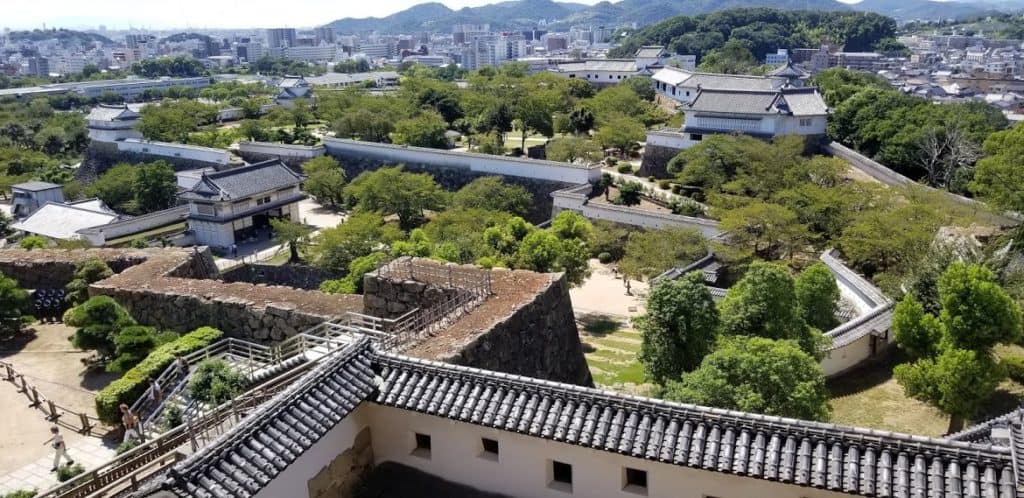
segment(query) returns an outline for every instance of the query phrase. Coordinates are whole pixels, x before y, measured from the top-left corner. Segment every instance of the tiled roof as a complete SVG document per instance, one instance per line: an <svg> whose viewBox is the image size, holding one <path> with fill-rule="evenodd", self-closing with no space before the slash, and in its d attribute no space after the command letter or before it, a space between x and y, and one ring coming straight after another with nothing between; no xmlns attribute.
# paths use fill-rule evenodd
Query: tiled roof
<svg viewBox="0 0 1024 498"><path fill-rule="evenodd" d="M474 424L665 463L859 495L905 497L1015 496L1015 478L1009 449L775 417L665 402L380 353L376 362L384 380L375 401L380 404Z"/></svg>
<svg viewBox="0 0 1024 498"><path fill-rule="evenodd" d="M118 220L118 215L108 210L96 210L88 206L79 206L61 203L48 202L28 217L12 225L13 229L56 239L67 240L78 237L78 231L110 224Z"/></svg>
<svg viewBox="0 0 1024 498"><path fill-rule="evenodd" d="M181 195L185 199L210 200L239 200L258 194L300 184L303 180L302 176L293 171L279 159L274 159L263 162L204 175L192 190Z"/></svg>
<svg viewBox="0 0 1024 498"><path fill-rule="evenodd" d="M1017 495L1013 455L1009 447L967 443L667 402L378 352L364 339L325 362L229 432L148 485L139 497L163 490L179 496L218 497L255 495L363 401L463 422L652 461L863 496L940 498L965 497L1013 498Z"/></svg>
<svg viewBox="0 0 1024 498"><path fill-rule="evenodd" d="M665 47L661 46L641 46L635 54L635 58L658 58L665 54Z"/></svg>
<svg viewBox="0 0 1024 498"><path fill-rule="evenodd" d="M126 105L122 104L118 105L111 105L101 104L91 110L86 119L90 121L118 121L139 119L140 115L137 112L131 109Z"/></svg>
<svg viewBox="0 0 1024 498"><path fill-rule="evenodd" d="M62 188L62 186L54 183L39 181L30 181L13 185L12 184L11 188L25 191L34 192L49 190L57 188Z"/></svg>
<svg viewBox="0 0 1024 498"><path fill-rule="evenodd" d="M667 66L658 70L652 75L652 79L674 86L685 86L691 88L698 88L714 90L753 91L770 91L780 89L786 82L785 78L742 75L733 75L697 72L671 66Z"/></svg>
<svg viewBox="0 0 1024 498"><path fill-rule="evenodd" d="M992 429L996 427L1006 426L1012 423L1024 421L1024 407L1022 407L1007 413L990 419L964 429L960 431L946 436L948 440L966 442L992 444Z"/></svg>
<svg viewBox="0 0 1024 498"><path fill-rule="evenodd" d="M557 72L598 71L621 72L639 72L640 70L637 66L635 60L589 60L581 62L576 62L561 64L557 65Z"/></svg>
<svg viewBox="0 0 1024 498"><path fill-rule="evenodd" d="M716 89L702 88L688 105L689 109L698 112L717 112L743 114L784 114L798 116L807 116L824 115L828 113L828 108L816 88L786 88L778 90L744 90Z"/></svg>
<svg viewBox="0 0 1024 498"><path fill-rule="evenodd" d="M369 340L364 339L353 344L333 358L323 363L297 383L251 414L240 424L209 446L174 467L160 479L153 482L138 496L145 496L163 490L184 497L252 497L296 460L360 404L370 396L374 389L374 373L371 367L372 353Z"/></svg>

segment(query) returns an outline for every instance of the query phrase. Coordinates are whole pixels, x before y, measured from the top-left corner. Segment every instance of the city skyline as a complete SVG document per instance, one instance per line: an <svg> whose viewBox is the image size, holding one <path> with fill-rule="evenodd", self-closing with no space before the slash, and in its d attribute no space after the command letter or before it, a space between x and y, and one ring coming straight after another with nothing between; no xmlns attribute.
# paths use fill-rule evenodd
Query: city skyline
<svg viewBox="0 0 1024 498"><path fill-rule="evenodd" d="M180 28L207 29L227 28L232 29L281 27L310 28L323 25L342 18L384 17L429 1L425 0L381 0L374 2L338 3L321 0L292 0L286 10L267 0L218 0L214 2L199 0L181 0L171 3L154 3L143 6L127 0L97 0L87 3L70 0L5 0L4 15L0 27L18 30L48 28L92 29L102 25L111 30L140 29L160 30ZM501 0L444 0L439 2L453 9L478 6L496 3ZM596 4L601 0L574 0L573 3ZM839 0L845 3L855 3L855 0Z"/></svg>

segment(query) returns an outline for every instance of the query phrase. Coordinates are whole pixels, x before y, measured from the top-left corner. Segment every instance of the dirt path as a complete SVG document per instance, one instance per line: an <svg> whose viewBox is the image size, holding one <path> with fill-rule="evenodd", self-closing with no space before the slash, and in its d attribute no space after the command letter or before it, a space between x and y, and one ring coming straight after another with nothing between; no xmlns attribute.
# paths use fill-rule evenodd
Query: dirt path
<svg viewBox="0 0 1024 498"><path fill-rule="evenodd" d="M9 363L45 396L70 410L81 411L95 415L94 394L117 376L104 373L88 374L81 360L90 356L73 348L67 338L73 333L73 329L60 324L36 324L32 331L18 339L0 342L0 359ZM43 442L49 437L50 422L46 421L43 412L29 406L29 399L11 382L0 381L0 404L4 409L0 414L0 475L5 474L52 452ZM62 432L73 454L77 442L87 437L65 428Z"/></svg>

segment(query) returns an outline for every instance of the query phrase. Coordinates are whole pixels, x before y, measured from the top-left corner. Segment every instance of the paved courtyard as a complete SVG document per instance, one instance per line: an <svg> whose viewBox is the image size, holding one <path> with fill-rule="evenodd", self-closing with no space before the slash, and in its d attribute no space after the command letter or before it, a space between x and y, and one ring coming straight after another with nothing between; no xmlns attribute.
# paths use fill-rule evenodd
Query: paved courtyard
<svg viewBox="0 0 1024 498"><path fill-rule="evenodd" d="M577 314L588 313L594 313L631 318L643 313L648 284L634 280L630 281L631 291L628 295L621 276L614 273L611 265L600 264L596 259L591 259L589 263L592 274L582 285L571 289L570 294L574 310Z"/></svg>

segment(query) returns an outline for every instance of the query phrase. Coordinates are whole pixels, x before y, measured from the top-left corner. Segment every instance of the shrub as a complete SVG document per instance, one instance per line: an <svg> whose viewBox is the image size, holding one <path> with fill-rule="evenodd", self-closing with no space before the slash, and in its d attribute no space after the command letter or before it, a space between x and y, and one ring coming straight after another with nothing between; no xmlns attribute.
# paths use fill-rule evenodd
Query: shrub
<svg viewBox="0 0 1024 498"><path fill-rule="evenodd" d="M245 376L220 359L210 359L201 362L189 380L188 388L190 396L194 399L215 406L225 403L242 392L248 382Z"/></svg>
<svg viewBox="0 0 1024 498"><path fill-rule="evenodd" d="M29 236L22 239L19 243L20 248L27 250L31 250L35 249L44 248L47 246L47 242L45 238L38 236Z"/></svg>
<svg viewBox="0 0 1024 498"><path fill-rule="evenodd" d="M17 491L11 492L3 495L2 498L34 498L39 492L35 490L19 490Z"/></svg>
<svg viewBox="0 0 1024 498"><path fill-rule="evenodd" d="M141 362L157 345L157 333L155 328L135 325L123 328L114 338L116 358L106 367L109 372L124 372Z"/></svg>
<svg viewBox="0 0 1024 498"><path fill-rule="evenodd" d="M64 465L57 469L57 478L59 482L65 482L85 472L84 467L80 464L76 464L72 465Z"/></svg>
<svg viewBox="0 0 1024 498"><path fill-rule="evenodd" d="M20 332L26 323L31 320L32 301L27 291L19 287L16 281L0 273L0 334L14 334Z"/></svg>
<svg viewBox="0 0 1024 498"><path fill-rule="evenodd" d="M65 315L65 320L67 324L78 328L72 339L73 346L83 350L96 350L101 357L109 357L113 355L116 348L115 339L122 329L136 324L125 309L109 296L97 296L68 311Z"/></svg>
<svg viewBox="0 0 1024 498"><path fill-rule="evenodd" d="M1020 356L1008 356L1000 359L1000 363L1006 371L1007 377L1018 383L1024 384L1024 357Z"/></svg>
<svg viewBox="0 0 1024 498"><path fill-rule="evenodd" d="M163 418L163 424L164 430L168 431L180 426L184 422L182 409L177 405L170 404L164 409Z"/></svg>
<svg viewBox="0 0 1024 498"><path fill-rule="evenodd" d="M603 252L599 254L598 254L597 258L601 264L607 264L611 262L613 258L611 254L607 252Z"/></svg>
<svg viewBox="0 0 1024 498"><path fill-rule="evenodd" d="M623 162L618 164L617 168L617 172L621 174L631 174L633 171L633 167L631 164Z"/></svg>
<svg viewBox="0 0 1024 498"><path fill-rule="evenodd" d="M652 183L656 183L657 182L657 178L654 176L649 176L648 179L648 181Z"/></svg>
<svg viewBox="0 0 1024 498"><path fill-rule="evenodd" d="M617 161L614 157L606 157L604 161L605 161L606 165L610 167L615 165ZM621 169L621 164L619 166Z"/></svg>
<svg viewBox="0 0 1024 498"><path fill-rule="evenodd" d="M672 187L669 180L661 180L659 181L658 182L658 187L662 190L668 190Z"/></svg>
<svg viewBox="0 0 1024 498"><path fill-rule="evenodd" d="M678 184L671 184L671 191L673 194L680 195L682 191L682 186Z"/></svg>
<svg viewBox="0 0 1024 498"><path fill-rule="evenodd" d="M118 424L120 417L119 404L124 403L131 405L144 393L148 386L147 380L151 377L156 377L173 362L175 354L187 354L205 347L219 340L223 335L222 331L209 327L201 327L170 343L157 347L140 363L98 393L95 399L97 413L101 421L110 424Z"/></svg>
<svg viewBox="0 0 1024 498"><path fill-rule="evenodd" d="M670 203L670 208L674 214L695 217L703 216L705 213L703 207L698 204L697 203L685 200L675 200Z"/></svg>
<svg viewBox="0 0 1024 498"><path fill-rule="evenodd" d="M91 257L78 263L74 275L74 279L65 286L67 293L65 300L73 306L78 305L88 300L88 288L90 284L106 279L114 275L114 273L108 265L101 259L95 257Z"/></svg>
<svg viewBox="0 0 1024 498"><path fill-rule="evenodd" d="M115 450L117 455L120 455L138 446L139 442L134 439L129 439L122 442Z"/></svg>

